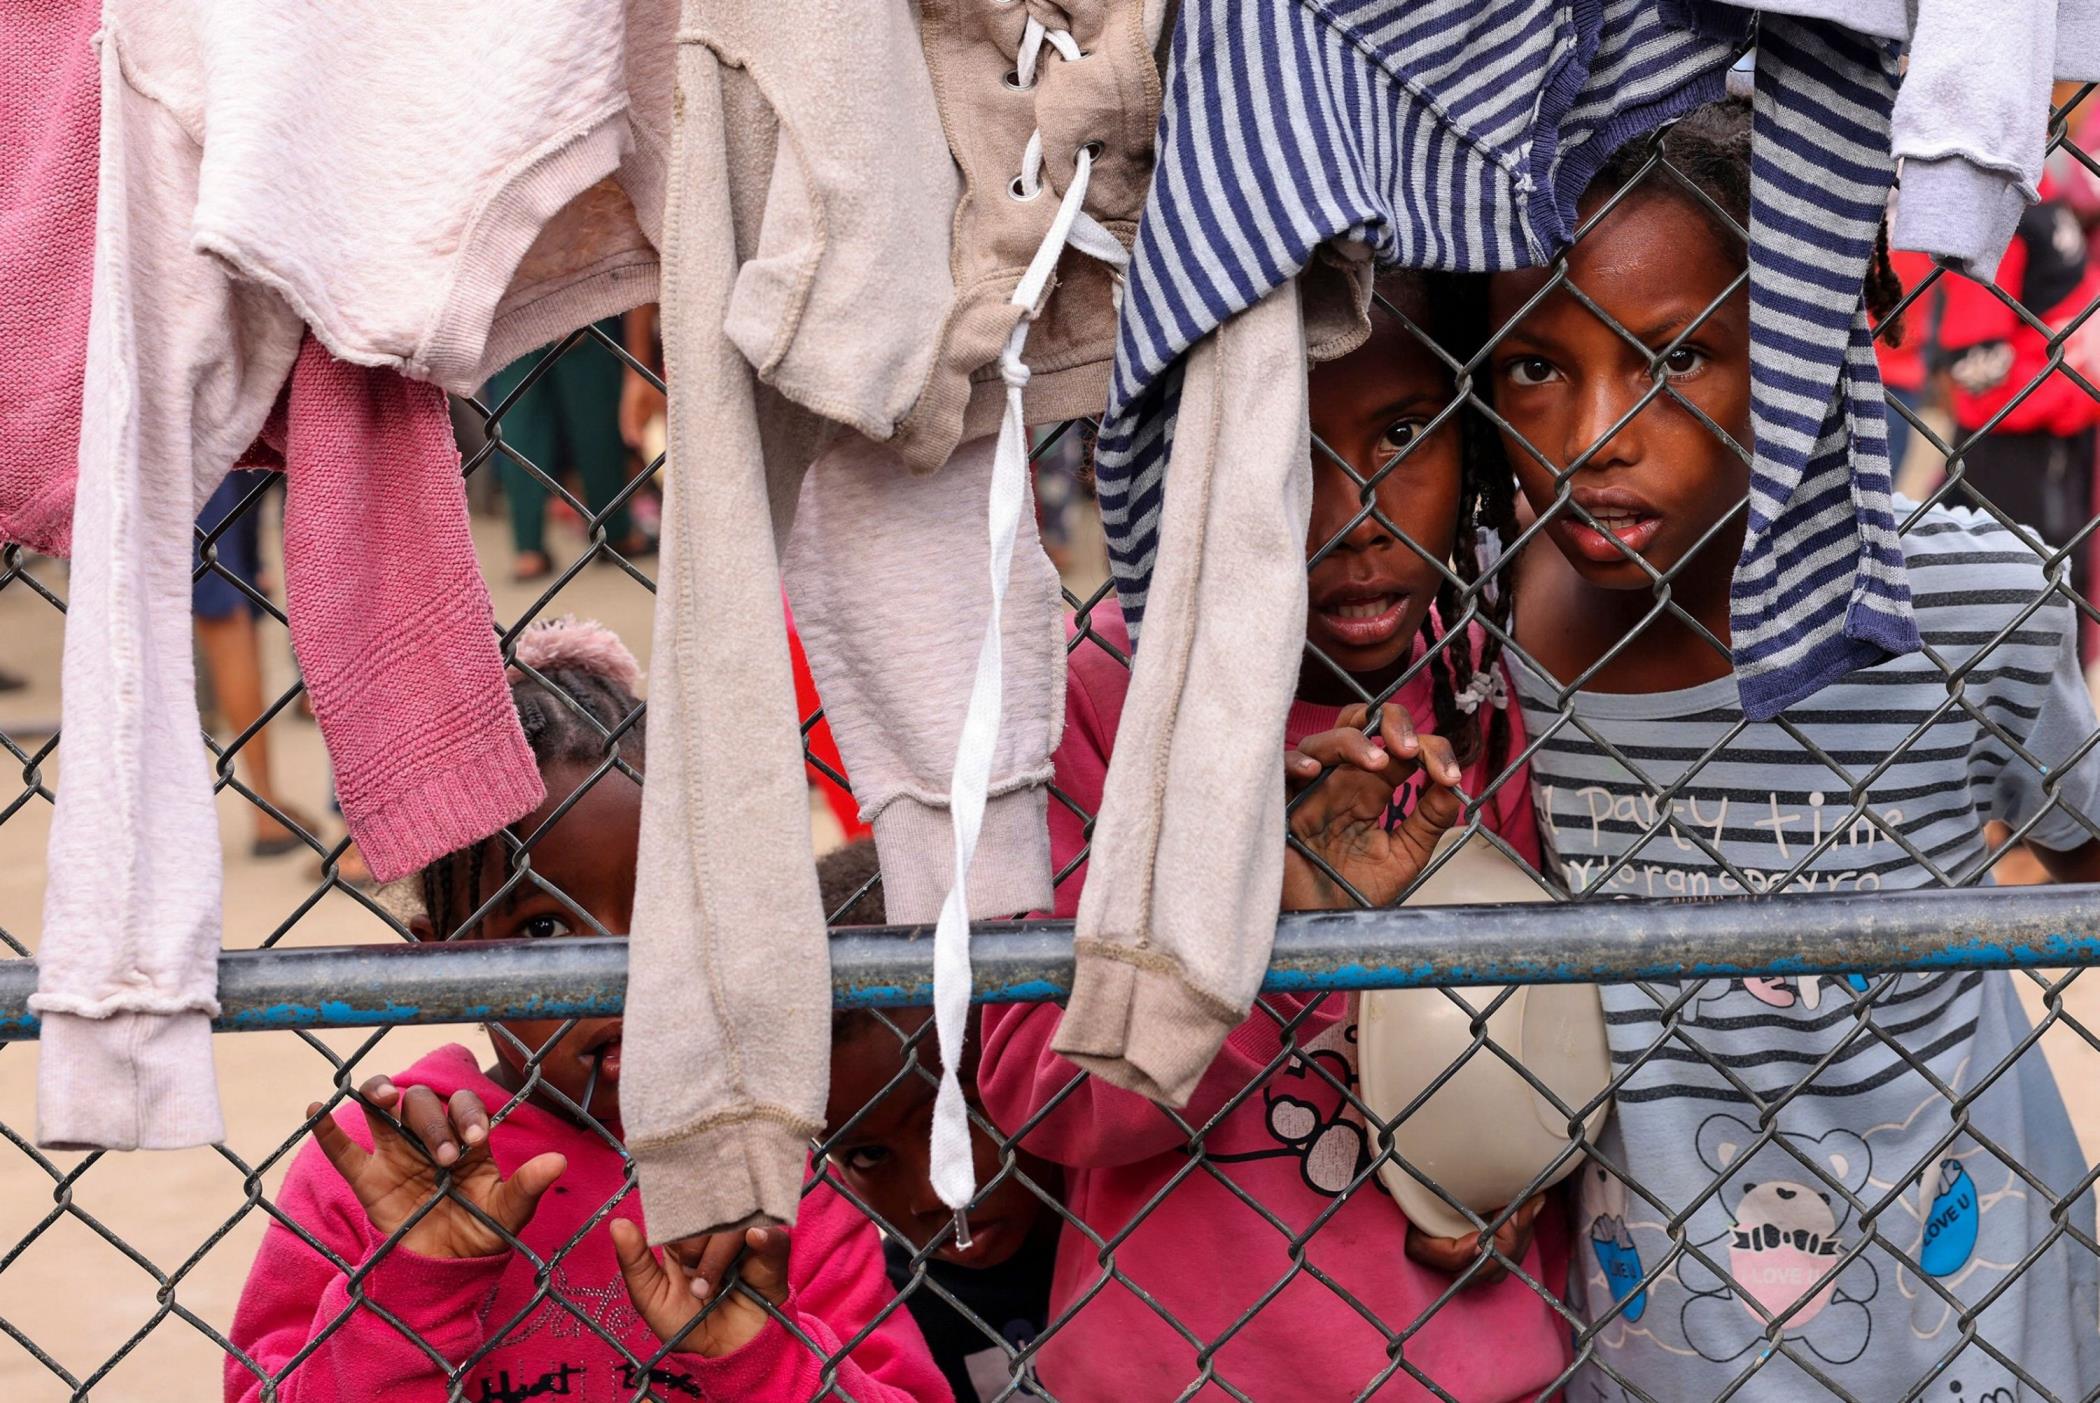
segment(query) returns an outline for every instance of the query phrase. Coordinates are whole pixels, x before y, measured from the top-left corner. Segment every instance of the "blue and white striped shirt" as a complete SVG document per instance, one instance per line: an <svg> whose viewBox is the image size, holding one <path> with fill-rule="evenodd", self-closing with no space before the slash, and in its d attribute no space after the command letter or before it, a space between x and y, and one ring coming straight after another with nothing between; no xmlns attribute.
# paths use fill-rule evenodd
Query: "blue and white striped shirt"
<svg viewBox="0 0 2100 1403"><path fill-rule="evenodd" d="M1116 362L1095 456L1100 499L1121 606L1137 638L1152 576L1183 353L1199 339L1305 267L1322 241L1361 241L1382 264L1480 273L1534 265L1558 256L1573 238L1576 202L1603 161L1622 143L1723 94L1726 72L1747 34L1746 16L1726 5L1645 0L1416 0L1186 0L1174 38L1152 184L1121 309ZM1753 409L1759 438L1750 523L1734 599L1744 709L1764 717L1842 673L1918 646L1889 509L1885 426L1859 291L1887 178L1887 122L1895 78L1885 48L1827 25L1766 16L1761 37L1752 220Z"/></svg>

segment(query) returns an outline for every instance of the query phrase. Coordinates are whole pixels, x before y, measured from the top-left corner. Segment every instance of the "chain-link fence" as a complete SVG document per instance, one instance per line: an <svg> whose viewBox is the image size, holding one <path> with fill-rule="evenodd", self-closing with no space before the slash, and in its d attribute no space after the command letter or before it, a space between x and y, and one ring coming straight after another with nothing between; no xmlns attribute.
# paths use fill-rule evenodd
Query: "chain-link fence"
<svg viewBox="0 0 2100 1403"><path fill-rule="evenodd" d="M812 1153L803 1226L863 1220L771 1295L755 1275L710 1297L682 1351L666 1346L613 1267L608 1221L635 1215L636 1184L608 1107L624 969L602 903L549 877L565 814L642 773L623 750L642 714L597 726L604 752L513 833L445 930L419 927L421 890L370 888L347 839L284 798L305 731L272 582L221 557L229 533L268 526L273 484L258 478L199 537L199 574L235 590L275 661L259 713L217 694L211 743L229 834L297 834L293 857L230 862L221 1057L229 1143L165 1158L45 1152L31 1144L27 1045L0 1044L0 1381L9 1400L212 1396L291 1399L776 1397L945 1396L897 1361L907 1320L936 1345L966 1398L1230 1397L2060 1399L2100 1397L2092 1190L2100 1161L2092 975L2100 938L2089 890L2013 892L1991 884L2080 878L2097 819L2086 562L2095 542L2094 313L2083 271L2042 299L2037 267L2100 267L2100 167L2074 137L2100 99L2080 90L2056 113L2048 199L2021 232L2028 284L1917 268L1879 321L1916 359L1888 368L1903 531L1927 649L1871 687L1849 678L1765 724L1742 718L1717 621L1745 513L1745 235L1728 190L1659 145L1618 193L1591 203L1570 257L1487 290L1381 283L1372 351L1316 371L1312 618L1292 737L1323 759L1292 796L1291 882L1336 912L1285 916L1268 988L1187 1109L1173 1112L1107 1087L1046 1052L1071 967L1068 923L987 926L976 943L983 1026L973 1031L980 1190L965 1231L925 1189L924 1140L938 1064L925 1009L931 946L880 926L880 877L835 859L826 869L838 992L831 1123ZM508 650L531 621L572 610L611 619L644 652L651 585L646 525L665 461L637 454L611 485L558 434L516 432L562 374L654 371L600 325L510 371L461 418L470 492L499 475L513 510L550 496L567 560L528 530L508 580L494 524L478 525ZM22 785L0 808L3 1031L24 1034L42 840L62 764L55 686L64 565L5 547L0 622L21 687L0 702ZM1550 905L1387 910L1470 850L1446 845L1395 892L1362 882L1400 869L1403 818L1428 804L1415 777L1371 817L1331 800L1352 752L1335 731L1376 732L1396 707L1457 745L1462 835L1533 872ZM1037 465L1057 464L1042 531L1066 577L1072 677L1099 704L1129 662L1068 426L1037 435ZM502 1172L567 1126L569 1174L527 1228L505 1213L414 1107L372 1086L422 1057L481 1087ZM421 1156L405 1208L355 1222L308 1132L359 1099ZM1586 1084L1524 1018L1525 991L1597 981L1609 1074ZM1548 1146L1492 1206L1464 1183L1465 1117L1535 1119ZM1095 800L1062 769L1052 801L1061 912L1075 907ZM817 710L807 715L815 847L832 848L856 823ZM802 1367L733 1382L690 1366L739 1317ZM1702 246L1666 288L1587 250L1667 247ZM1846 1382L1876 1332L1902 1330L1914 1373ZM492 1073L458 1069L415 1025L450 1023ZM446 1231L477 1242L496 1276L429 1260ZM488 941L503 910L538 920L555 941ZM1737 473L1730 503L1702 503L1685 483ZM1404 1231L1396 1198L1462 1238ZM1429 400L1391 387L1400 363L1439 385ZM1690 308L1655 325L1626 315L1645 298ZM1786 896L1648 906L1609 898Z"/></svg>

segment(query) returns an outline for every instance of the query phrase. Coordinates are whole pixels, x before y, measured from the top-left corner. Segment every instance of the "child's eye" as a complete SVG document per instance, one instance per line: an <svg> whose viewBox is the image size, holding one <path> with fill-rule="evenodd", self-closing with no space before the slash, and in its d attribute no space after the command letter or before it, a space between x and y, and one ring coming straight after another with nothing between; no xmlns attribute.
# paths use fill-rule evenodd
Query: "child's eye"
<svg viewBox="0 0 2100 1403"><path fill-rule="evenodd" d="M1386 448L1396 451L1403 450L1419 436L1424 428L1424 420L1410 419L1396 422L1387 428L1382 437L1382 443Z"/></svg>
<svg viewBox="0 0 2100 1403"><path fill-rule="evenodd" d="M889 1159L890 1155L888 1149L878 1146L860 1146L845 1151L842 1157L846 1168L855 1173L866 1174L871 1172Z"/></svg>
<svg viewBox="0 0 2100 1403"><path fill-rule="evenodd" d="M1507 377L1515 385L1528 387L1544 384L1555 376L1554 366L1542 357L1528 356L1518 358L1506 363L1504 370Z"/></svg>
<svg viewBox="0 0 2100 1403"><path fill-rule="evenodd" d="M528 918L519 926L519 934L527 938L540 939L572 934L573 928L568 919L560 915L546 914Z"/></svg>
<svg viewBox="0 0 2100 1403"><path fill-rule="evenodd" d="M1707 359L1703 353L1692 347L1681 346L1672 350L1661 359L1667 375L1672 378L1679 378L1690 375L1703 367Z"/></svg>

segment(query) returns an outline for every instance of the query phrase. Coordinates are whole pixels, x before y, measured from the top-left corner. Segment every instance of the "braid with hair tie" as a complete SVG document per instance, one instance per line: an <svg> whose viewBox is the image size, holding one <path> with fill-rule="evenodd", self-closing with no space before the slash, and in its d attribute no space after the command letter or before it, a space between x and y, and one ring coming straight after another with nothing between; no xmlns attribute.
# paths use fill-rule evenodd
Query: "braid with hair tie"
<svg viewBox="0 0 2100 1403"><path fill-rule="evenodd" d="M1499 438L1488 425L1468 423L1462 450L1463 476L1474 503L1472 535L1484 528L1504 548L1517 537L1516 478L1502 453ZM1497 577L1481 590L1481 613L1485 623L1477 668L1495 677L1497 690L1501 692L1502 637L1512 626L1516 578L1511 558L1498 549L1496 556ZM1484 749L1491 771L1499 772L1507 760L1512 736L1506 693L1488 709ZM1458 572L1472 584L1482 581L1482 563L1477 553L1456 560Z"/></svg>

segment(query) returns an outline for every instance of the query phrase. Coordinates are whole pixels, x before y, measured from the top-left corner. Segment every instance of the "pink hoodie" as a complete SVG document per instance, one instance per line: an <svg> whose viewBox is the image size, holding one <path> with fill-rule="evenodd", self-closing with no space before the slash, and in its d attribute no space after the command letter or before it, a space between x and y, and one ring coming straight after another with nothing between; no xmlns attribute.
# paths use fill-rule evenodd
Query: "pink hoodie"
<svg viewBox="0 0 2100 1403"><path fill-rule="evenodd" d="M1404 1257L1405 1217L1375 1182L1339 1197L1367 1161L1365 1134L1338 1091L1310 1063L1354 1086L1352 1000L1328 995L1297 1030L1302 1056L1265 1075L1284 1052L1277 1021L1259 1010L1231 1034L1181 1119L1206 1131L1207 1167L1190 1170L1186 1134L1156 1105L1090 1078L1022 1137L1023 1146L1066 1167L1066 1206L1110 1247L1068 1227L1060 1243L1051 1310L1076 1314L1044 1340L1039 1371L1046 1387L1066 1403L1178 1398L1205 1369L1183 1329L1207 1347L1232 1332L1207 1360L1217 1378L1255 1400L1355 1398L1392 1371L1378 1398L1432 1398L1413 1370L1462 1403L1537 1398L1569 1360L1568 1330L1551 1305L1518 1279L1468 1289L1437 1306L1452 1279ZM988 1114L1001 1126L1023 1126L1072 1080L1078 1069L1049 1050L1060 1010L1043 1004L986 1007L979 1085ZM1128 685L1128 668L1090 638L1070 655L1065 733L1056 757L1056 788L1091 813L1098 804ZM1535 864L1539 845L1525 774L1518 773L1495 795L1484 821ZM1568 1270L1565 1225L1549 1207L1524 1263L1531 1277L1558 1292ZM1050 806L1054 867L1061 872L1084 845L1083 820L1062 804ZM1339 709L1298 702L1288 715L1287 743L1335 725ZM1127 657L1128 635L1113 605L1092 610L1093 632ZM1422 731L1434 730L1426 674L1398 695ZM1059 885L1056 914L1075 914L1084 866ZM1492 776L1476 761L1463 778L1476 795ZM1270 995L1265 1001L1289 1018L1304 1001ZM1512 755L1524 746L1520 717L1511 708ZM1396 1366L1388 1353L1394 1337L1410 1330ZM1227 1397L1213 1384L1192 1397Z"/></svg>
<svg viewBox="0 0 2100 1403"><path fill-rule="evenodd" d="M662 1347L628 1299L604 1222L583 1231L596 1210L628 1188L624 1162L602 1139L537 1106L524 1104L498 1126L490 1146L505 1173L539 1153L561 1151L569 1165L519 1238L543 1260L582 1231L549 1280L589 1321L538 1294L534 1264L522 1254L440 1261L394 1249L363 1277L362 1292L455 1365L502 1336L462 1379L460 1396L473 1402L549 1398L611 1402L633 1398L643 1381L595 1332L603 1330L645 1361ZM802 1403L831 1385L861 1403L945 1403L951 1395L906 1310L897 1309L869 1328L891 1296L876 1231L868 1220L827 1185L809 1193L791 1235L789 1295L782 1311L827 1354L869 1329L828 1381L820 1357L775 1320L748 1345L724 1357L670 1354L652 1372L657 1397ZM274 1396L283 1403L438 1403L451 1395L444 1368L375 1311L352 1305L347 1275L282 1224L272 1221L246 1284L231 1333L232 1344L260 1370L275 1376L314 1339L321 1343L285 1377ZM300 1151L276 1200L277 1210L358 1271L370 1265L376 1236L355 1196L311 1142ZM464 1087L498 1107L511 1095L484 1076L466 1047L444 1046L395 1079L400 1086L427 1085L444 1097ZM231 1353L223 1371L226 1403L254 1403L264 1395L261 1377ZM351 1107L338 1120L361 1144L370 1144L362 1116ZM640 1224L639 1197L630 1191L612 1213Z"/></svg>

